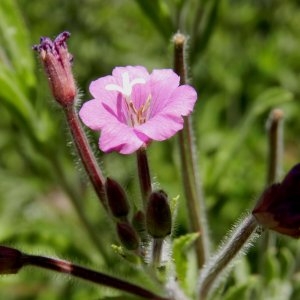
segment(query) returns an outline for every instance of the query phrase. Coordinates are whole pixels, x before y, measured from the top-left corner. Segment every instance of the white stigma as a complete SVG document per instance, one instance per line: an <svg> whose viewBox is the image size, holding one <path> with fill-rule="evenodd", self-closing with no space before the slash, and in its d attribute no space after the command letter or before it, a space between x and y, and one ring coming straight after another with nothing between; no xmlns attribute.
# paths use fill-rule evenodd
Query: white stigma
<svg viewBox="0 0 300 300"><path fill-rule="evenodd" d="M131 95L133 86L137 84L142 84L146 83L145 79L141 78L137 78L133 79L130 83L128 72L124 72L122 75L122 86L120 86L116 84L109 84L105 86L105 89L111 91L117 91L121 93L125 96L128 97Z"/></svg>

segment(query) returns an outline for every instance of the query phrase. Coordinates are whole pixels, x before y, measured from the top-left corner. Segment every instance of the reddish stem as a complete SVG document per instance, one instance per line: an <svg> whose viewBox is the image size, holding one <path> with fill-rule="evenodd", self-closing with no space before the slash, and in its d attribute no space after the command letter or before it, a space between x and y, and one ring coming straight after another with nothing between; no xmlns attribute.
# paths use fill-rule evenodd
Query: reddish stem
<svg viewBox="0 0 300 300"><path fill-rule="evenodd" d="M87 173L98 196L105 209L107 210L106 196L104 186L105 181L101 171L99 167L95 157L91 149L85 134L80 123L77 113L73 105L69 105L71 106L64 107L64 110L66 117L72 136L81 159Z"/></svg>
<svg viewBox="0 0 300 300"><path fill-rule="evenodd" d="M69 262L51 258L41 256L29 255L23 254L23 266L27 265L34 266L58 272L72 275L79 278L98 284L103 285L123 291L142 297L146 299L159 300L169 300L157 295L141 287L123 280L95 271L73 264Z"/></svg>

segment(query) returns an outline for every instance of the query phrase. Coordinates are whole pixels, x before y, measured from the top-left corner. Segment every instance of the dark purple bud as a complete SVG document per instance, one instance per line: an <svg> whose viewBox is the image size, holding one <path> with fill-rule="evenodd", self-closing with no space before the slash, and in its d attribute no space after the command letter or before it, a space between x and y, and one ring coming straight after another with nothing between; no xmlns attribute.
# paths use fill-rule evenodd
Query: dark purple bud
<svg viewBox="0 0 300 300"><path fill-rule="evenodd" d="M117 233L120 240L123 246L129 250L136 250L139 246L139 238L137 233L133 227L129 223L125 222L117 222Z"/></svg>
<svg viewBox="0 0 300 300"><path fill-rule="evenodd" d="M163 190L157 191L151 193L148 203L146 213L146 223L148 232L152 237L157 238L163 238L171 233L171 227L172 221L171 212L166 193Z"/></svg>
<svg viewBox="0 0 300 300"><path fill-rule="evenodd" d="M140 210L133 215L132 222L133 227L135 228L142 240L146 240L147 239L146 224L146 218L144 212L143 212Z"/></svg>
<svg viewBox="0 0 300 300"><path fill-rule="evenodd" d="M15 249L9 247L1 246L0 247L0 274L16 274L23 266L23 256L21 252Z"/></svg>
<svg viewBox="0 0 300 300"><path fill-rule="evenodd" d="M129 212L130 208L125 191L124 190L118 182L110 178L107 178L105 185L107 196L108 205L113 216L117 218L122 218L127 216Z"/></svg>
<svg viewBox="0 0 300 300"><path fill-rule="evenodd" d="M50 88L55 99L64 107L71 106L74 102L76 94L76 87L71 68L72 56L68 51L66 40L70 37L70 33L66 32L63 32L57 36L54 41L47 37L42 37L39 45L33 46L33 49L39 52L42 61L48 78Z"/></svg>
<svg viewBox="0 0 300 300"><path fill-rule="evenodd" d="M267 228L292 237L299 238L300 236L300 164L298 164L292 168L281 183L274 184L267 188L260 198L253 211L252 212L258 223Z"/></svg>

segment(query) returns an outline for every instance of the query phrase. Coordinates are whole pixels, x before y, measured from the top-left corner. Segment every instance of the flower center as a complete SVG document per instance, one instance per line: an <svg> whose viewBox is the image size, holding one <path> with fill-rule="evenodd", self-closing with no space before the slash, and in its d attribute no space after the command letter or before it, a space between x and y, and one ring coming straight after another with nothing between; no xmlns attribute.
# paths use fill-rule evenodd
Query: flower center
<svg viewBox="0 0 300 300"><path fill-rule="evenodd" d="M132 90L133 86L137 84L145 84L146 80L143 78L136 78L130 81L128 72L124 72L122 75L122 86L115 84L109 84L105 86L105 89L111 91L115 91L119 92L123 95L126 102L126 106L128 111L128 120L129 125L133 127L141 124L145 123L146 119L146 115L151 101L151 95L147 98L143 105L142 105L137 109L134 104L131 98Z"/></svg>

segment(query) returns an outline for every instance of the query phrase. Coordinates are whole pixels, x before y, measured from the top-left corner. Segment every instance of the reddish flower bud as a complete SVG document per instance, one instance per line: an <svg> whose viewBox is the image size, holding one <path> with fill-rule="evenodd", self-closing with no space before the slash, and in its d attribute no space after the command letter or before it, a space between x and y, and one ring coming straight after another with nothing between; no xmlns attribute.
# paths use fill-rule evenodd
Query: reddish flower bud
<svg viewBox="0 0 300 300"><path fill-rule="evenodd" d="M33 49L39 52L42 61L47 75L51 91L56 101L60 103L64 107L66 107L73 104L75 99L76 93L76 87L71 68L72 55L68 51L66 41L71 34L67 32L63 32L56 37L54 41L47 37L42 37L39 45L35 45Z"/></svg>
<svg viewBox="0 0 300 300"><path fill-rule="evenodd" d="M114 180L110 178L107 178L105 185L107 196L108 205L113 216L117 218L120 218L125 217L128 215L130 208L125 191L124 190L119 183Z"/></svg>
<svg viewBox="0 0 300 300"><path fill-rule="evenodd" d="M267 228L292 237L299 238L300 236L300 164L298 164L292 168L281 183L271 185L262 195L252 212L258 223Z"/></svg>
<svg viewBox="0 0 300 300"><path fill-rule="evenodd" d="M117 225L117 233L121 242L123 246L129 250L135 250L138 248L139 244L139 239L137 234L135 230L129 223L125 222L118 222Z"/></svg>
<svg viewBox="0 0 300 300"><path fill-rule="evenodd" d="M23 256L21 252L15 249L9 247L1 246L0 247L0 274L16 274L23 266L23 260L22 258Z"/></svg>
<svg viewBox="0 0 300 300"><path fill-rule="evenodd" d="M166 193L163 190L157 191L151 193L148 203L146 213L146 223L148 232L152 237L157 238L163 238L171 233L171 227L172 221L171 212Z"/></svg>

